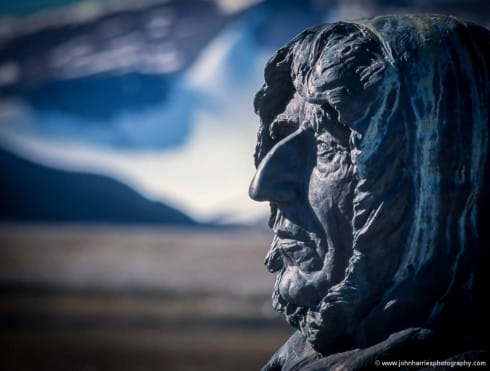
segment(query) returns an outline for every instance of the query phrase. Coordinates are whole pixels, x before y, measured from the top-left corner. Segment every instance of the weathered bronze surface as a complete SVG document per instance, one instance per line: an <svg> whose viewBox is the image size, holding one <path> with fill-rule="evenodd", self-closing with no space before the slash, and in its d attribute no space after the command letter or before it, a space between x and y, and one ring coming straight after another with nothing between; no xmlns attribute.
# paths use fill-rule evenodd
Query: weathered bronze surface
<svg viewBox="0 0 490 371"><path fill-rule="evenodd" d="M485 28L450 17L434 15L406 15L321 25L304 31L272 56L265 69L265 83L256 95L254 105L260 121L255 158L257 170L250 186L250 197L258 201L269 201L271 206L270 226L275 236L265 262L267 269L277 275L272 304L298 330L273 356L263 370L372 369L382 360L467 359L484 356L483 330L488 311L482 300L486 287L489 239L489 182L488 146L489 114L489 32Z"/></svg>

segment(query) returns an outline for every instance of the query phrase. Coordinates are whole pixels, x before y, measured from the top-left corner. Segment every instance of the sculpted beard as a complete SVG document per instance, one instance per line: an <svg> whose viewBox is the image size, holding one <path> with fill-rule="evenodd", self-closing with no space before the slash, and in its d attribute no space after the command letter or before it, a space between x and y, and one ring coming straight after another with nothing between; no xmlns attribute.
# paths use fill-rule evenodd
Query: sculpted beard
<svg viewBox="0 0 490 371"><path fill-rule="evenodd" d="M337 278L333 278L331 274L325 274L324 270L320 269L313 273L318 276L324 274L324 278L321 290L318 289L316 298L308 305L303 305L295 303L288 299L284 289L281 285L285 279L286 269L285 263L281 262L281 267L276 279L273 291L272 300L273 308L278 312L284 315L288 323L299 330L309 341L314 347L323 334L323 326L325 306L329 289L342 279ZM265 263L269 271L277 271L278 264L277 260L289 259L284 254L278 251L276 235L273 242ZM328 250L326 241L309 232L316 250L327 251L330 258L335 254L332 249ZM311 273L303 272L296 266L291 269L298 269L298 275L302 276L304 285L299 287L298 290L312 291L307 286L311 283L309 280ZM326 263L317 255L311 258L313 264L321 266L324 264L329 264L329 257L325 259ZM271 257L275 254L275 258Z"/></svg>
<svg viewBox="0 0 490 371"><path fill-rule="evenodd" d="M309 311L318 312L321 302L321 298L313 305L301 305L290 302L282 295L280 285L286 269L283 262L284 256L280 251L278 244L278 237L275 236L268 254L265 261L266 268L272 273L279 271L276 277L275 283L272 296L272 303L274 310L284 315L288 323L301 331L306 335L307 315ZM321 239L316 237L311 233L309 233L311 239L315 245L315 249L318 250L322 243ZM319 256L316 254L311 259L313 264L321 266L323 264ZM273 212L272 210L271 219L275 219L278 214L277 209L272 206ZM323 246L324 251L328 251ZM324 294L326 295L327 288Z"/></svg>
<svg viewBox="0 0 490 371"><path fill-rule="evenodd" d="M276 278L272 296L272 302L274 310L284 315L288 323L299 330L314 344L312 331L320 331L322 326L322 316L324 301L331 287L340 282L343 276L339 278L339 274L331 275L331 270L335 263L339 264L345 269L349 256L341 258L337 262L333 262L333 257L340 254L335 252L333 248L329 248L328 243L323 239L310 232L303 232L309 235L311 242L306 254L308 262L311 266L316 266L321 268L325 263L330 268L326 274L325 270L319 269L312 274L302 271L299 266L291 262L290 258L285 254L279 246L278 237L274 237L271 247L265 261L265 265L271 273L278 272ZM323 275L321 289L315 292L316 296L309 305L292 302L289 298L283 287L288 264L294 266L288 269L295 269L298 275L302 277L303 286L298 287L298 291L313 292L307 287L313 274L317 276ZM276 209L272 206L273 210L271 219L281 219ZM327 256L322 259L317 253L310 253L313 251L326 251ZM297 248L305 248L304 243L295 241ZM337 266L337 272L344 271ZM283 261L289 259L289 264Z"/></svg>
<svg viewBox="0 0 490 371"><path fill-rule="evenodd" d="M341 198L335 191L321 197L323 202L330 206L314 213L302 214L301 220L293 217L298 216L285 206L277 207L275 203L271 203L271 215L268 226L276 233L265 261L266 268L272 273L278 273L276 279L273 292L273 306L276 311L284 314L288 323L297 328L312 341L312 330L322 328L322 305L331 287L343 280L348 261L352 254L352 233L350 221L352 216L353 166L347 151L338 151L328 153L330 163L325 164L318 160L314 171L325 173L325 167L328 167L328 174L320 177L322 181L343 182ZM291 219L297 220L307 226L308 230L295 223ZM331 233L333 227L336 233Z"/></svg>
<svg viewBox="0 0 490 371"><path fill-rule="evenodd" d="M290 325L300 330L304 334L306 335L306 319L309 311L317 311L319 305L308 306L295 304L285 299L281 294L280 284L286 269L282 267L277 275L272 294L272 305L275 311L283 314ZM266 258L265 265L270 272L276 272L278 261L274 262L274 260L282 259L281 253L278 251L277 244L277 235L273 242L270 250ZM323 264L320 260L317 264Z"/></svg>

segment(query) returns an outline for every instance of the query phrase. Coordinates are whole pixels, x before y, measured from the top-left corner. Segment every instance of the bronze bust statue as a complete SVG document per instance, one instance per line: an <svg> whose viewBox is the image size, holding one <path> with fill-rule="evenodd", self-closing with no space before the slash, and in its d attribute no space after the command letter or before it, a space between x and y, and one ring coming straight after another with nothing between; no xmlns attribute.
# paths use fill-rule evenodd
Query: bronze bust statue
<svg viewBox="0 0 490 371"><path fill-rule="evenodd" d="M489 32L485 28L447 16L429 15L406 15L321 25L304 31L272 56L265 67L265 83L255 96L254 107L261 120L255 156L256 172L249 190L251 199L269 202L271 207L270 225L275 235L265 263L268 270L277 274L272 305L298 330L271 358L263 370L371 369L386 360L463 360L486 357L483 329L489 312L484 303L490 234L483 221L490 220L488 144L489 136Z"/></svg>

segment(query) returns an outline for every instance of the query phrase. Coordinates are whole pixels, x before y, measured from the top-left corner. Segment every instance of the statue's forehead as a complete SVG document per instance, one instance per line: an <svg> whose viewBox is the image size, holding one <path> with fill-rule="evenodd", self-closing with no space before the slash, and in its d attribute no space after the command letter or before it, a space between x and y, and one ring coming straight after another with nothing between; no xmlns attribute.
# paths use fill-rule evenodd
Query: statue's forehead
<svg viewBox="0 0 490 371"><path fill-rule="evenodd" d="M330 127L335 120L336 113L334 109L327 104L318 104L309 102L296 91L293 96L289 101L282 112L278 113L269 126L269 131L274 138L275 132L280 131L286 126L291 129L295 130L300 128L307 129L312 129L316 133L320 133L331 130Z"/></svg>

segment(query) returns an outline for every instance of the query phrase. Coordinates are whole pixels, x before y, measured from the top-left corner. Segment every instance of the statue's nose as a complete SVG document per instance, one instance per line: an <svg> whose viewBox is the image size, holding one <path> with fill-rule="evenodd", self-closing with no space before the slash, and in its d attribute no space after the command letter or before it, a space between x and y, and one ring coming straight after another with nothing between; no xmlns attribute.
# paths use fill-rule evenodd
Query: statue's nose
<svg viewBox="0 0 490 371"><path fill-rule="evenodd" d="M249 195L253 200L260 201L269 201L286 203L291 202L298 198L304 183L303 177L306 163L307 153L305 146L305 132L299 130L277 143L267 154L259 164L249 187Z"/></svg>

